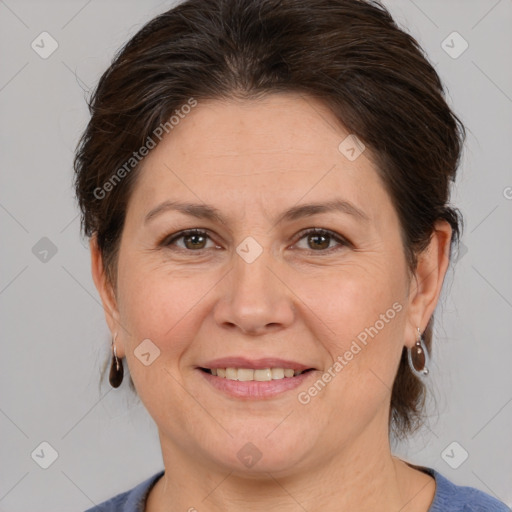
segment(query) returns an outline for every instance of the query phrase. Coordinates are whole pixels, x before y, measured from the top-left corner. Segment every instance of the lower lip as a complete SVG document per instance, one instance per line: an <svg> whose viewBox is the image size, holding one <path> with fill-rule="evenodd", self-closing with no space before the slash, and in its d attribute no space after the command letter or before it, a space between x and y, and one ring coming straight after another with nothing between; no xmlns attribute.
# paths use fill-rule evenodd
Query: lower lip
<svg viewBox="0 0 512 512"><path fill-rule="evenodd" d="M199 369L197 370L211 386L232 397L244 399L259 399L270 398L291 390L295 389L299 386L307 379L314 375L316 371L309 371L294 377L289 377L268 381L238 381L215 376Z"/></svg>

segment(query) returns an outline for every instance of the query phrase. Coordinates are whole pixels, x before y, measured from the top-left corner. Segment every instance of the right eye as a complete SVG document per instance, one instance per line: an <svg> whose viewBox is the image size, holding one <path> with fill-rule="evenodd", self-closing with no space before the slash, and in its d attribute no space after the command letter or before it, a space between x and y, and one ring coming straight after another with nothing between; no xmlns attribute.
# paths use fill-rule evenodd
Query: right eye
<svg viewBox="0 0 512 512"><path fill-rule="evenodd" d="M213 247L206 247L205 245L209 239L213 244L213 242L206 231L198 229L188 229L172 235L164 239L161 245L172 249L173 245L184 251L195 252L199 252ZM183 245L181 246L176 243L181 240L183 240Z"/></svg>

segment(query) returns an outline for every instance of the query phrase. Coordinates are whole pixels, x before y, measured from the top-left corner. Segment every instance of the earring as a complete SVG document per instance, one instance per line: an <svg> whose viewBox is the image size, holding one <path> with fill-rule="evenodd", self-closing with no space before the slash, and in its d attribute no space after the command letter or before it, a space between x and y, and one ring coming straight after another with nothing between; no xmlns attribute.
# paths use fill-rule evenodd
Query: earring
<svg viewBox="0 0 512 512"><path fill-rule="evenodd" d="M423 378L428 375L429 358L427 348L425 345L419 328L417 327L418 334L414 348L408 348L408 360L409 366L414 375L415 375L419 378Z"/></svg>
<svg viewBox="0 0 512 512"><path fill-rule="evenodd" d="M124 373L122 360L117 357L115 342L117 336L116 332L112 341L112 354L113 352L112 360L109 377L109 382L113 388L118 388L122 382Z"/></svg>

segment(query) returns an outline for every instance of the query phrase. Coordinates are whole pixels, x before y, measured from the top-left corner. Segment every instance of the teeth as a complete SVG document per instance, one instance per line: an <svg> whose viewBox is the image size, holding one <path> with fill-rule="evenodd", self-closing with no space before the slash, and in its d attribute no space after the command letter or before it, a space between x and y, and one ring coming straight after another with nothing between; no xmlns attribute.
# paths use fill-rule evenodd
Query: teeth
<svg viewBox="0 0 512 512"><path fill-rule="evenodd" d="M210 370L213 375L231 380L246 381L264 381L279 380L285 378L289 378L300 375L302 371L284 368L249 369L243 368L234 368L230 367L225 369L219 368Z"/></svg>
<svg viewBox="0 0 512 512"><path fill-rule="evenodd" d="M255 372L253 369L231 369L229 370L234 370L235 373L231 374L230 372L230 377L227 376L227 378L231 378L234 380L245 381L250 381L254 380L254 376ZM234 377L231 377L231 375L234 375Z"/></svg>
<svg viewBox="0 0 512 512"><path fill-rule="evenodd" d="M272 376L271 369L258 369L254 371L254 380L259 381L268 381L272 380Z"/></svg>
<svg viewBox="0 0 512 512"><path fill-rule="evenodd" d="M226 378L232 380L238 380L238 370L235 368L226 368Z"/></svg>
<svg viewBox="0 0 512 512"><path fill-rule="evenodd" d="M272 379L280 379L284 378L285 375L284 370L283 368L272 368L271 371Z"/></svg>

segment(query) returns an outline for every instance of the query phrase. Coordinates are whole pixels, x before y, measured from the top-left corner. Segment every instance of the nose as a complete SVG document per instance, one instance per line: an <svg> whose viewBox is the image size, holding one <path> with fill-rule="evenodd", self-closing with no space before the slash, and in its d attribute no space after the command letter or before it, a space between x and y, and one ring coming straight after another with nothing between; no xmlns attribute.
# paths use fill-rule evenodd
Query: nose
<svg viewBox="0 0 512 512"><path fill-rule="evenodd" d="M217 324L225 329L236 330L248 335L259 335L269 332L276 332L287 327L293 323L295 315L295 310L293 302L293 294L287 286L283 275L280 275L279 266L265 249L255 261L248 263L236 253L232 256L234 260L232 269L223 281L222 296L218 301L215 308L214 317Z"/></svg>

